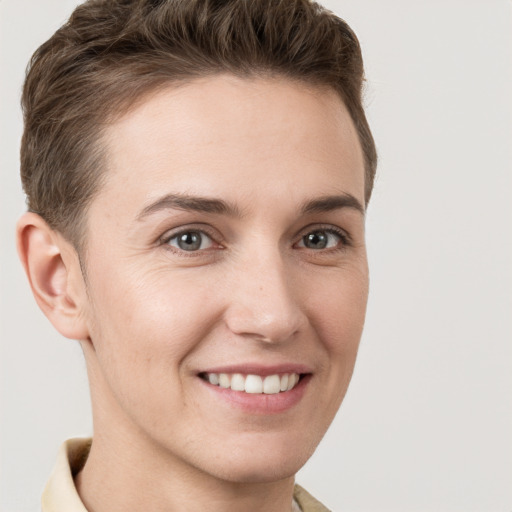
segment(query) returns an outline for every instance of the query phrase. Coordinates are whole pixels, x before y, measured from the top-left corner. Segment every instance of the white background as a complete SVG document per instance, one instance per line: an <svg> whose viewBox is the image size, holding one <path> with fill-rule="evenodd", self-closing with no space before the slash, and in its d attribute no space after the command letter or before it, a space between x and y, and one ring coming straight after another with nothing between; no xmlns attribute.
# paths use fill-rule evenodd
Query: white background
<svg viewBox="0 0 512 512"><path fill-rule="evenodd" d="M368 217L368 241L372 280L368 317L355 374L344 405L317 453L298 476L298 481L335 511L512 512L512 498L512 52L511 1L502 0L329 0L324 3L349 22L361 40L368 74L367 99L368 113L380 153L379 174ZM0 508L1 512L38 510L38 499L62 439L92 433L85 369L78 343L60 338L36 307L14 252L14 223L25 208L18 176L18 149L22 129L19 96L25 66L32 52L66 19L76 2L71 0L0 0L0 53L1 115L0 153L1 359L1 487Z"/></svg>

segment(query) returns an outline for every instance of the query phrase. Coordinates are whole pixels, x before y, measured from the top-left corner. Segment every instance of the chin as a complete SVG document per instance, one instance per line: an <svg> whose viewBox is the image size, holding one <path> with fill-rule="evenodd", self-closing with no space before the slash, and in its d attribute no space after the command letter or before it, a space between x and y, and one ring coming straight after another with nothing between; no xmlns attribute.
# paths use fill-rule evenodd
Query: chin
<svg viewBox="0 0 512 512"><path fill-rule="evenodd" d="M211 472L218 478L232 483L245 484L270 483L293 477L305 463L307 459L302 461L290 460L270 461L261 461L261 463L248 462L237 464L231 464L227 467L217 468L212 468Z"/></svg>
<svg viewBox="0 0 512 512"><path fill-rule="evenodd" d="M207 472L214 475L223 480L235 483L269 483L292 477L298 472L311 456L316 446L303 440L296 443L288 441L278 443L261 440L261 442L247 446L231 446L227 443L223 444L225 452L212 455L213 464L208 464Z"/></svg>

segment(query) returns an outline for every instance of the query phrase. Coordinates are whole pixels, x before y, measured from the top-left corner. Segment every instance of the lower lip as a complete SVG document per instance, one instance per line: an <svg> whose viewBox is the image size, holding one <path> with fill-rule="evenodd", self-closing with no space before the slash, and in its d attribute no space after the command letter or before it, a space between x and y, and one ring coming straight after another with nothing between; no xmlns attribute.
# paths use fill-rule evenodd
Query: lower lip
<svg viewBox="0 0 512 512"><path fill-rule="evenodd" d="M228 388L213 385L198 377L201 382L209 391L232 407L234 407L248 413L257 414L273 414L285 412L298 404L304 395L307 385L311 379L311 375L304 375L292 390L273 394L253 394L240 391L234 391Z"/></svg>

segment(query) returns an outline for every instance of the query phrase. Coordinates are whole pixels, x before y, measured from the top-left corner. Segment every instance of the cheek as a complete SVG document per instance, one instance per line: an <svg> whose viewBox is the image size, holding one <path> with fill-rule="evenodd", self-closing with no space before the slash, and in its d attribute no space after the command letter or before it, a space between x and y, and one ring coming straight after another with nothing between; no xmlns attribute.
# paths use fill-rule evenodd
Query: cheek
<svg viewBox="0 0 512 512"><path fill-rule="evenodd" d="M134 272L121 275L118 269L109 274L108 280L98 281L91 294L93 303L91 338L94 346L96 363L101 375L100 380L104 395L112 397L112 401L137 424L142 425L149 421L156 428L166 429L171 423L172 411L178 410L183 399L183 386L188 368L183 362L196 350L207 337L218 316L216 302L208 299L208 289L174 274L171 279L168 273L161 272L142 278Z"/></svg>
<svg viewBox="0 0 512 512"><path fill-rule="evenodd" d="M126 375L157 381L164 379L177 378L177 374L168 370L179 367L180 363L204 338L218 318L216 302L211 300L208 288L177 273L159 272L142 275L132 270L123 272L115 268L103 280L98 272L96 283L92 283L92 321L91 336L98 359L106 372L114 374L113 378L126 381Z"/></svg>
<svg viewBox="0 0 512 512"><path fill-rule="evenodd" d="M366 264L349 268L342 269L325 282L323 293L319 295L315 303L316 314L314 327L323 346L326 356L325 363L330 371L326 371L327 380L324 384L325 392L320 400L323 404L330 424L344 397L350 382L354 368L365 319L368 291L368 274Z"/></svg>
<svg viewBox="0 0 512 512"><path fill-rule="evenodd" d="M312 422L317 432L324 433L334 418L347 391L353 372L364 323L368 291L368 276L365 264L357 267L338 269L327 278L322 280L322 286L308 287L310 291L308 305L310 322L323 351L322 370L319 374L321 391L316 398L316 408L319 413Z"/></svg>
<svg viewBox="0 0 512 512"><path fill-rule="evenodd" d="M366 265L362 264L351 268L340 269L328 279L324 280L322 289L313 297L310 306L316 312L311 314L315 322L315 328L331 356L338 356L342 358L348 358L352 352L355 358L364 324L368 294L368 274Z"/></svg>

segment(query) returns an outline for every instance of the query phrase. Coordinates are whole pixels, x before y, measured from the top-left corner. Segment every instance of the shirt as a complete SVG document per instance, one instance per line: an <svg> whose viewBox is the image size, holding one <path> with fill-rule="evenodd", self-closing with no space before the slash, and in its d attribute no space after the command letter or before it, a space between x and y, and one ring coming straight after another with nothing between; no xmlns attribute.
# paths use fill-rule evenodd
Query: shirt
<svg viewBox="0 0 512 512"><path fill-rule="evenodd" d="M92 439L82 439L78 438L68 440L60 447L54 468L42 496L42 512L88 512L81 500L74 484L74 477L83 467L86 461L91 447ZM329 510L298 485L295 485L294 494L293 512L329 512Z"/></svg>

